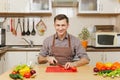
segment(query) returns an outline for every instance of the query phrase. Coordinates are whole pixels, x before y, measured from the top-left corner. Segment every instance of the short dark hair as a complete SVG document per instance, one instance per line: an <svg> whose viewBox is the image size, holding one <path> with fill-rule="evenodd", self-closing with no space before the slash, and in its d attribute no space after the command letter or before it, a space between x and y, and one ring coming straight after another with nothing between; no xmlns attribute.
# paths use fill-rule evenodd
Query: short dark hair
<svg viewBox="0 0 120 80"><path fill-rule="evenodd" d="M54 20L54 24L56 20L61 20L66 19L66 22L69 23L69 21L68 17L64 14L57 14L59 15L55 16Z"/></svg>

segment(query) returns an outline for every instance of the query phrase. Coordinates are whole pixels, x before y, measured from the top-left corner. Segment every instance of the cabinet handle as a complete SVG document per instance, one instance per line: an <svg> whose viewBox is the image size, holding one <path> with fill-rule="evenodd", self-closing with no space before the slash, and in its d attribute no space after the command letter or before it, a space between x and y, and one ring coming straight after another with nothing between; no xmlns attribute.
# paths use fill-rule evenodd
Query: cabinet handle
<svg viewBox="0 0 120 80"><path fill-rule="evenodd" d="M38 57L40 55L35 55Z"/></svg>
<svg viewBox="0 0 120 80"><path fill-rule="evenodd" d="M101 11L103 11L103 4L101 4Z"/></svg>
<svg viewBox="0 0 120 80"><path fill-rule="evenodd" d="M97 8L99 12L101 10L101 6L100 1L97 1L97 6L98 4Z"/></svg>
<svg viewBox="0 0 120 80"><path fill-rule="evenodd" d="M107 54L105 54L105 61L107 61Z"/></svg>
<svg viewBox="0 0 120 80"><path fill-rule="evenodd" d="M105 62L104 61L104 57L102 53L101 55L101 61Z"/></svg>

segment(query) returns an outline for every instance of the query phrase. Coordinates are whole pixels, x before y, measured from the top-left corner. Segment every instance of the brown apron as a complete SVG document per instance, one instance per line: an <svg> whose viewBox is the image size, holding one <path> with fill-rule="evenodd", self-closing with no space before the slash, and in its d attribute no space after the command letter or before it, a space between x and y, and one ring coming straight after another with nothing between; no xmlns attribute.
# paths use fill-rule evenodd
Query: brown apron
<svg viewBox="0 0 120 80"><path fill-rule="evenodd" d="M67 62L71 62L72 60L72 55L73 57L72 52L70 39L70 36L68 34L68 45L70 46L66 47L55 47L55 34L54 37L52 47L52 55L57 59L58 63L62 64L63 65Z"/></svg>

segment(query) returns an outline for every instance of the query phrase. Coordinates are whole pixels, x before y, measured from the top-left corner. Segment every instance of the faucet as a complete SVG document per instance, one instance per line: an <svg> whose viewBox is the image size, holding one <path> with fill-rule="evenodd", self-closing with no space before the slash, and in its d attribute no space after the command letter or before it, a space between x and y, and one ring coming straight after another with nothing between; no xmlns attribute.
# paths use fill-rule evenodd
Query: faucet
<svg viewBox="0 0 120 80"><path fill-rule="evenodd" d="M24 38L21 38L26 42L27 42L30 47L33 47L33 41L32 40L28 40Z"/></svg>

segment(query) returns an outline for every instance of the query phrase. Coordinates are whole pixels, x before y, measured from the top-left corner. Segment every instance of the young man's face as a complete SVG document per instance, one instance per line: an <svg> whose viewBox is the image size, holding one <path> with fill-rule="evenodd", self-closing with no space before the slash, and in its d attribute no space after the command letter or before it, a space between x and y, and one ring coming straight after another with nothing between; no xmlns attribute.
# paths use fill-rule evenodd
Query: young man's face
<svg viewBox="0 0 120 80"><path fill-rule="evenodd" d="M62 35L66 34L66 32L68 28L69 25L66 21L66 19L61 19L63 20L56 20L54 24L56 31L58 35L58 36L62 36Z"/></svg>

